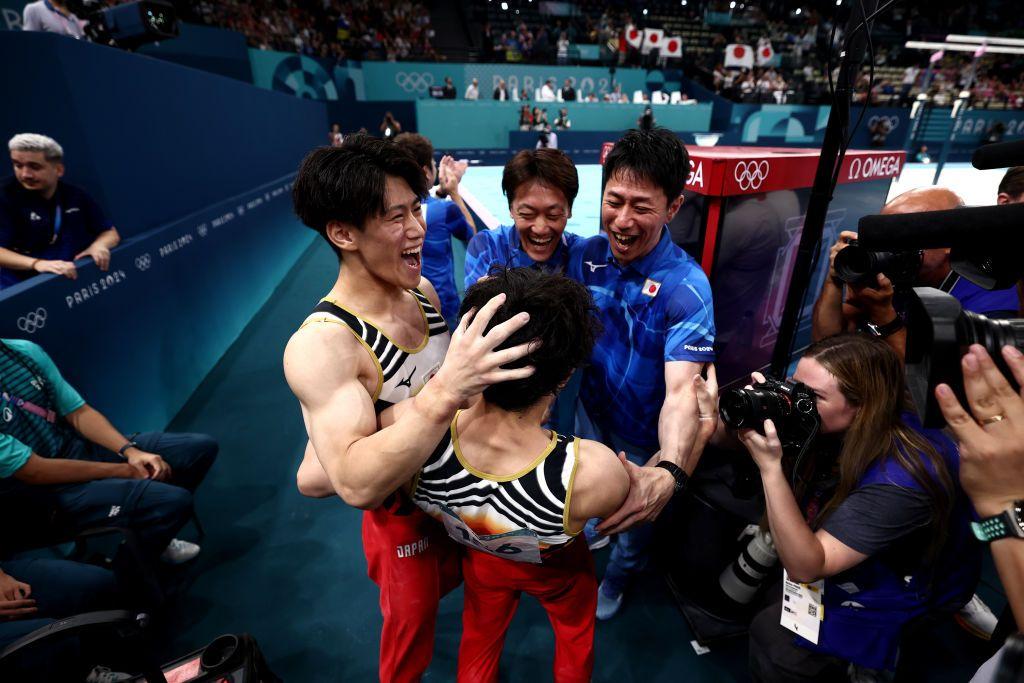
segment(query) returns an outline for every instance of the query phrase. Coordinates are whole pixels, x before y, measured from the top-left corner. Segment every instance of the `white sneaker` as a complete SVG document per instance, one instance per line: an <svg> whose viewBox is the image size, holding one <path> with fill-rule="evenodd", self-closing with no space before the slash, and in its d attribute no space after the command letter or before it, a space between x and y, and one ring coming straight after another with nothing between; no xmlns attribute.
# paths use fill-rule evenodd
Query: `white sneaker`
<svg viewBox="0 0 1024 683"><path fill-rule="evenodd" d="M170 564L182 564L195 558L200 552L200 546L194 543L175 538L168 545L161 555L160 559Z"/></svg>
<svg viewBox="0 0 1024 683"><path fill-rule="evenodd" d="M130 680L135 677L131 674L111 671L108 667L96 666L89 674L85 680L85 683L117 683Z"/></svg>
<svg viewBox="0 0 1024 683"><path fill-rule="evenodd" d="M955 619L960 626L973 635L984 640L990 640L998 622L997 618L988 606L975 594L972 598L956 615Z"/></svg>

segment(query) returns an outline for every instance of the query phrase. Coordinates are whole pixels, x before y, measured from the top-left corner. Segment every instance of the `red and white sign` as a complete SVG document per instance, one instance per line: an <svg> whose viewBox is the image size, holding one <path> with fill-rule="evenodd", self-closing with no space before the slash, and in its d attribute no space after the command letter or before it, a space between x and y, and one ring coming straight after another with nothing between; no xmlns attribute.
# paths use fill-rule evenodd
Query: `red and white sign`
<svg viewBox="0 0 1024 683"><path fill-rule="evenodd" d="M727 68L731 67L742 68L753 68L754 64L754 50L750 45L736 44L731 44L726 46L724 65Z"/></svg>
<svg viewBox="0 0 1024 683"><path fill-rule="evenodd" d="M643 33L644 35L641 50L641 54L647 54L656 48L661 48L663 41L665 37L663 29L644 29Z"/></svg>
<svg viewBox="0 0 1024 683"><path fill-rule="evenodd" d="M665 38L661 50L661 56L669 58L677 58L682 56L682 38L677 36Z"/></svg>
<svg viewBox="0 0 1024 683"><path fill-rule="evenodd" d="M756 61L758 66L763 66L771 64L775 54L771 43L766 41L760 45L757 50Z"/></svg>
<svg viewBox="0 0 1024 683"><path fill-rule="evenodd" d="M631 24L626 26L625 31L625 37L628 44L633 48L640 49L643 42L644 35L642 31Z"/></svg>

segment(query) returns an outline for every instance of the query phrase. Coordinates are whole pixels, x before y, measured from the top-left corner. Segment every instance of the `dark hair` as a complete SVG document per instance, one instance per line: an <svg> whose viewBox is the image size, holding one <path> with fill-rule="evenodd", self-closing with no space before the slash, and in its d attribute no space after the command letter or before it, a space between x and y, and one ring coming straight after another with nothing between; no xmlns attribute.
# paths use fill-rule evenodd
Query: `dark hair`
<svg viewBox="0 0 1024 683"><path fill-rule="evenodd" d="M342 252L326 237L327 222L340 221L362 231L368 218L382 215L386 210L386 190L388 176L404 179L414 194L423 197L428 189L422 169L407 151L394 143L362 134L347 136L341 146L316 148L302 160L292 191L294 211L304 224L321 234L340 257Z"/></svg>
<svg viewBox="0 0 1024 683"><path fill-rule="evenodd" d="M497 294L504 293L507 299L490 320L487 330L526 310L530 315L530 321L497 348L509 348L538 338L542 344L527 356L503 367L514 368L532 365L536 370L530 377L491 385L482 392L486 401L506 411L519 411L527 409L543 397L557 392L575 369L585 364L601 331L598 312L586 287L560 274L547 274L532 268L505 268L496 264L487 276L469 288L461 305L460 316L474 308L478 310Z"/></svg>
<svg viewBox="0 0 1024 683"><path fill-rule="evenodd" d="M998 189L998 193L1004 193L1013 198L1017 198L1024 194L1024 166L1017 166L1008 169L999 184Z"/></svg>
<svg viewBox="0 0 1024 683"><path fill-rule="evenodd" d="M535 180L543 185L560 191L565 195L570 211L579 189L579 182L577 170L571 159L562 150L542 148L521 151L506 163L502 177L502 189L511 207L517 189L524 183Z"/></svg>
<svg viewBox="0 0 1024 683"><path fill-rule="evenodd" d="M429 167L433 161L434 153L434 149L430 140L424 136L416 133L404 132L394 138L394 143L400 146L410 153L421 167Z"/></svg>
<svg viewBox="0 0 1024 683"><path fill-rule="evenodd" d="M654 127L649 130L631 129L616 143L606 158L603 171L602 192L608 180L618 174L630 179L651 182L662 189L669 205L682 194L690 170L688 154L683 144L675 134L663 127Z"/></svg>

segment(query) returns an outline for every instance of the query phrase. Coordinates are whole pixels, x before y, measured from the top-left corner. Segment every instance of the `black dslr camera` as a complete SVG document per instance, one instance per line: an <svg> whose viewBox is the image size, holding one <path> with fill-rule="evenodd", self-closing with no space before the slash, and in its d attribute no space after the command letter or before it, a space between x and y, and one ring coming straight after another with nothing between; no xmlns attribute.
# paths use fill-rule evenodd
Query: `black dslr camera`
<svg viewBox="0 0 1024 683"><path fill-rule="evenodd" d="M848 245L836 254L834 266L837 275L843 282L860 287L874 287L877 283L877 275L882 272L892 281L895 286L910 285L915 279L922 264L923 250L891 251L874 251L861 246L858 240L851 240Z"/></svg>
<svg viewBox="0 0 1024 683"><path fill-rule="evenodd" d="M764 420L771 419L776 428L785 452L794 447L800 449L817 435L820 425L814 392L802 383L766 378L765 382L757 384L750 388L728 390L721 395L719 407L723 422L731 429L751 428L762 434Z"/></svg>

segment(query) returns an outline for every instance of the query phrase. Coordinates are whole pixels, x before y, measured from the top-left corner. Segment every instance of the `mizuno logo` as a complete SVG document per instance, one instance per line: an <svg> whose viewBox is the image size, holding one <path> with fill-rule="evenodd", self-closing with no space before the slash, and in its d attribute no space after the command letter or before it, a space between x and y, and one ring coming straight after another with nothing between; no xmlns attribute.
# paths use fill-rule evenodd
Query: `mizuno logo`
<svg viewBox="0 0 1024 683"><path fill-rule="evenodd" d="M584 263L589 266L591 273L595 273L598 268L602 268L607 267L608 264L596 264L590 261L585 261Z"/></svg>
<svg viewBox="0 0 1024 683"><path fill-rule="evenodd" d="M403 386L407 387L411 389L411 381L414 374L416 370L416 366L414 366L408 377L404 379L399 381L396 387L397 389Z"/></svg>

